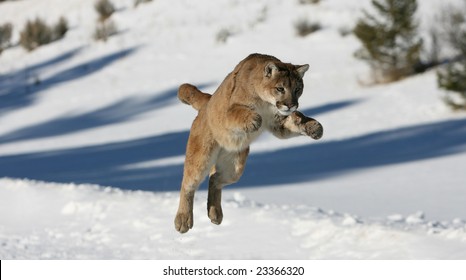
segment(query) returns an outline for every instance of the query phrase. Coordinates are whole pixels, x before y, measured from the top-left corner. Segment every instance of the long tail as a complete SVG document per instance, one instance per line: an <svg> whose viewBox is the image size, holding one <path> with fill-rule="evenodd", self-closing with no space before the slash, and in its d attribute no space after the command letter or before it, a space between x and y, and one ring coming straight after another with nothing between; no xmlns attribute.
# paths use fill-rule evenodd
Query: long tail
<svg viewBox="0 0 466 280"><path fill-rule="evenodd" d="M191 105L194 109L199 110L210 100L211 96L211 94L201 92L198 88L190 84L185 83L187 84L182 84L179 88L178 93L178 97L180 101L186 104Z"/></svg>

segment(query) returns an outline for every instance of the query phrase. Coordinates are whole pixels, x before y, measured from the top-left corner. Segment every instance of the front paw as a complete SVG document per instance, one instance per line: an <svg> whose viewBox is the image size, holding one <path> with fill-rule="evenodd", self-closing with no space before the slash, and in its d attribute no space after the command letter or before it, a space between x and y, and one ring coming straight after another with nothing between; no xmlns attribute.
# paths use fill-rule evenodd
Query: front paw
<svg viewBox="0 0 466 280"><path fill-rule="evenodd" d="M320 139L323 135L323 126L317 121L313 119L312 119L307 122L303 124L303 133L308 136L316 140Z"/></svg>
<svg viewBox="0 0 466 280"><path fill-rule="evenodd" d="M298 111L294 111L290 117L291 117L294 124L303 135L307 135L316 140L320 139L323 135L323 127L319 122L312 118L310 118L304 115L300 112Z"/></svg>
<svg viewBox="0 0 466 280"><path fill-rule="evenodd" d="M253 132L258 131L262 124L262 118L259 114L255 113L251 113L248 120L247 119L247 123L245 127L245 131L248 132Z"/></svg>

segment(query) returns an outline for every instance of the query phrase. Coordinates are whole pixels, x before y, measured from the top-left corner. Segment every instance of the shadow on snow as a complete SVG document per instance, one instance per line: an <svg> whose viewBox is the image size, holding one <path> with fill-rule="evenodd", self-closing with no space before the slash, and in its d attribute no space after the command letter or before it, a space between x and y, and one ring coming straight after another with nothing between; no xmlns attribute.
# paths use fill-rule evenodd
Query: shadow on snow
<svg viewBox="0 0 466 280"><path fill-rule="evenodd" d="M188 132L184 131L118 143L97 145L88 147L11 156L0 157L0 177L4 176L21 178L25 177L32 179L60 182L93 183L118 187L127 189L162 190L172 190L175 188L168 188L176 179L171 178L180 178L182 173L182 166L174 167L167 170L159 169L125 169L124 166L146 161L164 158L183 154L185 145L188 137Z"/></svg>
<svg viewBox="0 0 466 280"><path fill-rule="evenodd" d="M45 122L28 126L11 132L0 137L0 144L3 144L18 141L44 138L78 132L84 130L126 121L137 116L150 111L158 109L173 103L176 98L178 88L173 88L149 97L137 97L127 98L105 107L86 113L78 115L67 115Z"/></svg>
<svg viewBox="0 0 466 280"><path fill-rule="evenodd" d="M413 126L374 133L347 139L317 143L270 152L256 154L249 159L248 168L238 186L258 186L318 180L340 175L357 170L394 164L416 161L459 153L466 152L466 119L461 119Z"/></svg>
<svg viewBox="0 0 466 280"><path fill-rule="evenodd" d="M50 88L59 84L84 77L98 71L116 61L134 52L137 48L133 47L112 53L80 64L57 73L45 79L34 81L38 76L38 72L63 62L70 59L79 53L82 48L75 49L45 61L5 75L0 75L0 116L8 112L33 104L39 92Z"/></svg>
<svg viewBox="0 0 466 280"><path fill-rule="evenodd" d="M231 187L245 187L304 182L323 179L344 174L356 170L438 157L466 151L466 119L461 119L413 126L374 133L348 139L316 142L310 140L309 144L267 152L250 154L245 172L241 180ZM93 183L133 190L168 191L179 190L183 169L183 164L139 167L130 165L148 161L184 155L189 130L117 143L53 151L24 154L0 157L0 176L17 177L59 182ZM327 109L340 109L342 105L328 105ZM318 112L319 108L307 110Z"/></svg>

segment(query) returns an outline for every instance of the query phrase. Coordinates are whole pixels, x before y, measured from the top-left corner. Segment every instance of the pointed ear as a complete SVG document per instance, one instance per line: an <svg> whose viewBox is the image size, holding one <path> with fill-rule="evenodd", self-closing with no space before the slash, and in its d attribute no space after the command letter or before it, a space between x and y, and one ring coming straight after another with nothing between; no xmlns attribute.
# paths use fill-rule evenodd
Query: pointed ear
<svg viewBox="0 0 466 280"><path fill-rule="evenodd" d="M271 62L267 64L264 70L264 76L267 77L272 77L275 73L279 71L278 67L272 62Z"/></svg>
<svg viewBox="0 0 466 280"><path fill-rule="evenodd" d="M296 71L297 71L301 78L303 78L303 77L305 73L309 68L309 65L307 64L303 64L305 65L296 65L295 68L296 66Z"/></svg>

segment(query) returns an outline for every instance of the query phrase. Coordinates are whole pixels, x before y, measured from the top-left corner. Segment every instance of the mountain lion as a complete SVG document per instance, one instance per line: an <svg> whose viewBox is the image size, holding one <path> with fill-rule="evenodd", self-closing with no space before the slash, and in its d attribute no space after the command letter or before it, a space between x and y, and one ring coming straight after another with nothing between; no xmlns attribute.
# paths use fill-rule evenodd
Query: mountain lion
<svg viewBox="0 0 466 280"><path fill-rule="evenodd" d="M250 143L266 129L279 138L288 138L301 135L309 136L316 140L321 138L323 133L323 126L314 119L305 116L297 110L298 106L298 100L303 91L303 76L308 69L309 65L295 65L288 63L284 63L272 56L259 54L251 54L239 63L235 68L224 80L213 95L201 92L196 87L189 84L181 85L178 92L178 98L183 102L189 104L199 111L192 125L187 145L183 176L180 194L179 207L174 221L176 230L183 234L193 227L193 202L195 192L206 176L210 173L207 206L208 216L213 224L218 224L222 223L223 215L221 205L221 193L224 186L237 182L243 173Z"/></svg>

